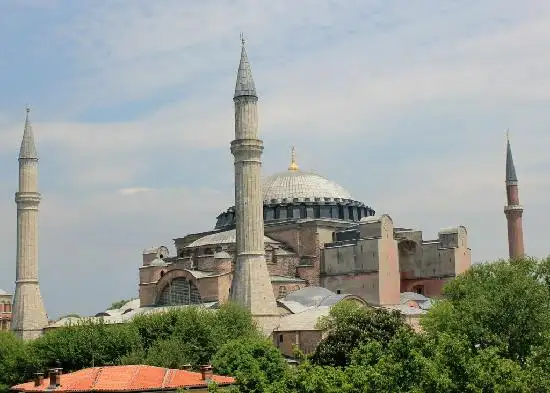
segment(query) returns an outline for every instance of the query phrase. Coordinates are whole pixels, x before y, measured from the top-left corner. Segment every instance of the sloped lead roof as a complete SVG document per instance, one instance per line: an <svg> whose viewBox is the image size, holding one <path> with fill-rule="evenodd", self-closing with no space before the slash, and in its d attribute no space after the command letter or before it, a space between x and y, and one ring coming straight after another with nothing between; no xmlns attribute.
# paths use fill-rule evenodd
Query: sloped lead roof
<svg viewBox="0 0 550 393"><path fill-rule="evenodd" d="M254 80L253 79L252 74L245 47L243 42L241 53L241 56L238 70L235 91L234 97L245 96L252 96L257 97Z"/></svg>
<svg viewBox="0 0 550 393"><path fill-rule="evenodd" d="M24 131L21 145L20 150L19 159L38 159L37 151L35 145L32 127L29 120L29 113L31 109L27 108L27 113L25 123Z"/></svg>
<svg viewBox="0 0 550 393"><path fill-rule="evenodd" d="M516 182L518 181L516 173L515 166L513 161L513 157L511 149L510 141L508 139L507 144L506 166L506 182Z"/></svg>

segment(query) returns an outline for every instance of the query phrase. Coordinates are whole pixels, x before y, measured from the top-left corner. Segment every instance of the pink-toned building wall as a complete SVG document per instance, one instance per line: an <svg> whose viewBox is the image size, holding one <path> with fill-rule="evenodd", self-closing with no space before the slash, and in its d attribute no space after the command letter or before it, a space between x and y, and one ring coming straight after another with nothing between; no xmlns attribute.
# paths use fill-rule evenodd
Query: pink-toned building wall
<svg viewBox="0 0 550 393"><path fill-rule="evenodd" d="M6 331L10 330L11 326L12 314L12 295L6 294L8 295L0 295L0 331Z"/></svg>

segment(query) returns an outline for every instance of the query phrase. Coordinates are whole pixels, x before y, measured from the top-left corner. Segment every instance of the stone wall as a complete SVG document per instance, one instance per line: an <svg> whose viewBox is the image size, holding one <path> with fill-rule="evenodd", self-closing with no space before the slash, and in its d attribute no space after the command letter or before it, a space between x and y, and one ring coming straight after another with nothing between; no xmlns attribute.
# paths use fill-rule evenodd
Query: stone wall
<svg viewBox="0 0 550 393"><path fill-rule="evenodd" d="M294 357L293 346L295 345L305 354L310 354L314 352L322 337L322 332L317 330L313 330L311 331L297 331L273 332L272 336L273 344L281 351L284 356L290 357Z"/></svg>

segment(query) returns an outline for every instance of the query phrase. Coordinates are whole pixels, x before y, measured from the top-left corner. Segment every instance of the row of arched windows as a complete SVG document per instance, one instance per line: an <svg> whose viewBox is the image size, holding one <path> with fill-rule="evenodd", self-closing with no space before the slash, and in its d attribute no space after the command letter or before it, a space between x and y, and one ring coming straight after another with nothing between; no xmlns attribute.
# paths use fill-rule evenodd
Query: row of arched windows
<svg viewBox="0 0 550 393"><path fill-rule="evenodd" d="M8 313L12 311L12 307L11 303L0 303L0 313L3 312Z"/></svg>
<svg viewBox="0 0 550 393"><path fill-rule="evenodd" d="M305 204L275 205L275 206L264 205L263 214L265 221L292 219L312 219L317 218L336 219L350 221L359 221L362 217L374 216L375 211L368 206L360 205L334 204L323 204L307 203ZM216 228L220 228L235 225L235 211L230 209L219 215L217 219Z"/></svg>

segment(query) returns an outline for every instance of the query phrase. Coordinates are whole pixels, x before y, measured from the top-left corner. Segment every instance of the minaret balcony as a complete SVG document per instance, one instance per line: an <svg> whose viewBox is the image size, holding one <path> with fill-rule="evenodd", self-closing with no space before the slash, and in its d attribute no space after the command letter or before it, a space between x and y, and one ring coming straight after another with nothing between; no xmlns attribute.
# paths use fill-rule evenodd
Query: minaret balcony
<svg viewBox="0 0 550 393"><path fill-rule="evenodd" d="M522 211L524 210L522 205L509 205L504 207L504 212L518 211Z"/></svg>

